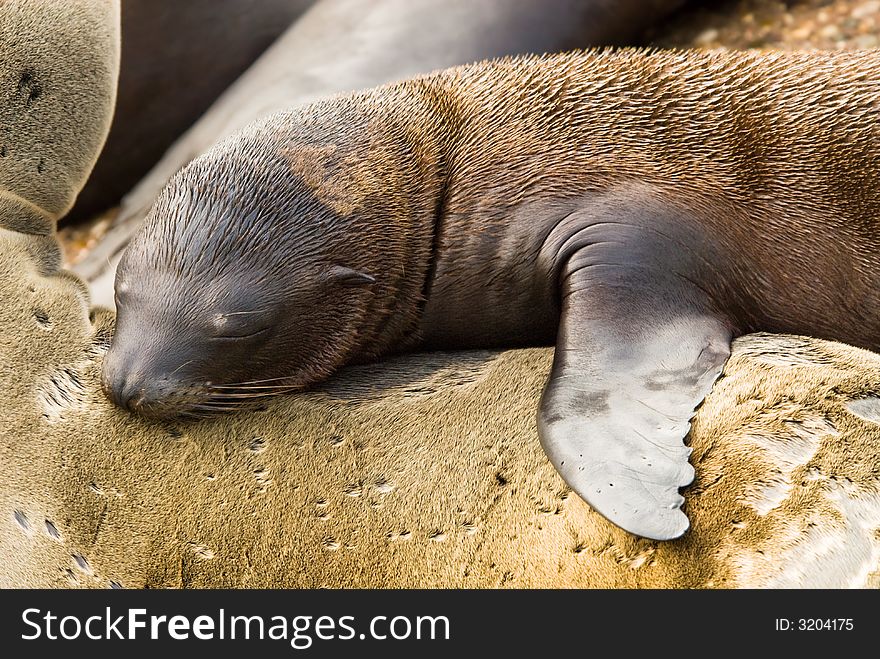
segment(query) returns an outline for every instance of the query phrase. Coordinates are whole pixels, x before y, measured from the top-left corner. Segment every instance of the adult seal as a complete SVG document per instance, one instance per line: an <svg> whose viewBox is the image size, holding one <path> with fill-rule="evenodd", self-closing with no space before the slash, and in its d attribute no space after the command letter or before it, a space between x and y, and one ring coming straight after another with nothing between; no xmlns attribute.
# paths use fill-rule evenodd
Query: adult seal
<svg viewBox="0 0 880 659"><path fill-rule="evenodd" d="M551 462L575 491L609 520L642 537L671 540L689 528L678 489L694 478L684 441L692 415L723 369L732 337L758 330L803 334L880 348L880 224L880 134L875 123L880 100L880 65L875 52L797 53L649 52L628 50L494 61L455 69L273 115L220 143L173 177L121 261L117 277L118 326L102 370L106 393L129 410L159 418L232 410L256 397L305 388L349 363L376 360L395 351L556 344L555 362L539 409L539 435Z"/></svg>

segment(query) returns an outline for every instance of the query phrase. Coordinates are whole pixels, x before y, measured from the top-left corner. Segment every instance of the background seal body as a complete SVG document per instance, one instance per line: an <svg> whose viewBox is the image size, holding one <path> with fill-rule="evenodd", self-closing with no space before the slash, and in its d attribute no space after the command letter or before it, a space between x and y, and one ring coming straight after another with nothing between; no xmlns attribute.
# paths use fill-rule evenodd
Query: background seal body
<svg viewBox="0 0 880 659"><path fill-rule="evenodd" d="M312 4L313 0L125 0L121 4L121 46L119 79L115 109L109 135L96 164L65 221L72 222L82 221L115 205L162 156L175 139L195 122L234 80L300 15Z"/></svg>

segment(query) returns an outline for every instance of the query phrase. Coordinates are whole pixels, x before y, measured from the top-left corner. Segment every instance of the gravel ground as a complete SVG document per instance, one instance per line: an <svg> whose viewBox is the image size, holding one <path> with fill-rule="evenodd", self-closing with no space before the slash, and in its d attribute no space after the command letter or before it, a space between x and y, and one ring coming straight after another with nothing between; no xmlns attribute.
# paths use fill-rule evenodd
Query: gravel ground
<svg viewBox="0 0 880 659"><path fill-rule="evenodd" d="M655 29L649 37L653 45L662 47L689 46L705 48L818 49L826 50L880 47L880 0L729 0L722 2L708 0L684 10L668 23Z"/></svg>
<svg viewBox="0 0 880 659"><path fill-rule="evenodd" d="M692 4L672 19L654 29L648 36L650 44L661 47L796 49L810 48L821 49L865 48L880 46L880 0L705 0ZM88 223L63 228L60 232L67 262L74 263L104 234L115 212L111 210Z"/></svg>

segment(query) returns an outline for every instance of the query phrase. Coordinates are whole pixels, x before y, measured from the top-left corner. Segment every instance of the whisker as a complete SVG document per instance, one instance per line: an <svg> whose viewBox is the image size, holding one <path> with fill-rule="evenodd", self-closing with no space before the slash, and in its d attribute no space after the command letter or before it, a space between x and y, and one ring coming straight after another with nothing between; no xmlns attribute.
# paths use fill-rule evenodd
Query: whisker
<svg viewBox="0 0 880 659"><path fill-rule="evenodd" d="M236 401L229 402L225 401L215 400L212 398L200 402L198 405L215 408L219 409L224 407L228 407L236 403Z"/></svg>
<svg viewBox="0 0 880 659"><path fill-rule="evenodd" d="M238 407L216 406L206 403L202 403L191 408L192 413L198 414L199 412L203 412L202 416L203 418L219 412L230 411L237 411Z"/></svg>
<svg viewBox="0 0 880 659"><path fill-rule="evenodd" d="M279 377L271 378L261 380L257 380L245 381L231 384L227 385L214 385L220 387L238 387L246 385L259 384L271 382L275 382L283 380L287 380L291 379L291 376L283 376Z"/></svg>
<svg viewBox="0 0 880 659"><path fill-rule="evenodd" d="M191 363L192 363L193 359L187 361L182 364L169 374L169 377L174 375L175 374L181 369Z"/></svg>
<svg viewBox="0 0 880 659"><path fill-rule="evenodd" d="M263 392L282 391L301 388L300 386L291 384L287 385L281 384L275 385L261 385L233 387L210 387L209 389L218 395L222 395L242 393L256 393Z"/></svg>
<svg viewBox="0 0 880 659"><path fill-rule="evenodd" d="M217 393L212 396L212 399L218 400L253 399L271 397L278 394L284 393L289 390L283 389L275 391L231 393Z"/></svg>
<svg viewBox="0 0 880 659"><path fill-rule="evenodd" d="M264 309L259 309L261 310L247 311L232 312L221 314L224 318L225 317L236 315L259 314L264 313L268 310Z"/></svg>
<svg viewBox="0 0 880 659"><path fill-rule="evenodd" d="M210 387L218 394L245 392L251 392L264 391L268 392L277 391L286 391L299 388L297 385L280 385L263 385L249 386L227 387Z"/></svg>

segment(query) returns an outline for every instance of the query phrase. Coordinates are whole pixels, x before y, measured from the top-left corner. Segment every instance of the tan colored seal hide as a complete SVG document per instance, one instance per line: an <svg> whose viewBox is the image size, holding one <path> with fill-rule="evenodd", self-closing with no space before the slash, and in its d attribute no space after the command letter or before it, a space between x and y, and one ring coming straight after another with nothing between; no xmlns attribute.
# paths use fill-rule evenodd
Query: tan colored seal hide
<svg viewBox="0 0 880 659"><path fill-rule="evenodd" d="M378 365L353 368L314 393L272 401L268 409L186 425L151 424L112 407L100 392L98 376L113 317L99 312L90 323L86 296L80 282L21 272L6 243L0 243L0 323L16 341L0 341L0 379L4 383L5 411L0 421L0 554L3 586L162 587L296 586L301 587L569 587L877 586L880 551L880 407L880 356L837 344L786 336L755 335L739 340L724 376L697 417L691 439L698 480L686 493L693 529L682 541L659 543L637 539L609 524L567 489L542 452L535 430L535 408L550 366L551 350L416 355Z"/></svg>
<svg viewBox="0 0 880 659"><path fill-rule="evenodd" d="M36 2L32 0L7 0L0 4L0 227L28 234L48 235L54 231L57 219L69 209L94 164L107 133L114 101L119 62L119 1L95 0L75 0Z"/></svg>

